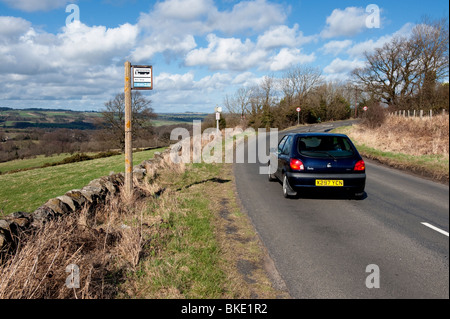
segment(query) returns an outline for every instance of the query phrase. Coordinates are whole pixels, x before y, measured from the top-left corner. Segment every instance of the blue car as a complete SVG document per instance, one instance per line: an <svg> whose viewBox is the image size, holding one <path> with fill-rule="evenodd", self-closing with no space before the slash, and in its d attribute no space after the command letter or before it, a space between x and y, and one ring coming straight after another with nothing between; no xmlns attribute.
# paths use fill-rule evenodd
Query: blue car
<svg viewBox="0 0 450 319"><path fill-rule="evenodd" d="M366 178L365 163L348 136L341 134L319 133L295 133L285 135L281 140L275 153L271 153L269 164L269 181L282 181L284 197L296 197L304 188L325 190L340 189L348 191L358 199L363 198ZM278 162L277 166L274 161Z"/></svg>

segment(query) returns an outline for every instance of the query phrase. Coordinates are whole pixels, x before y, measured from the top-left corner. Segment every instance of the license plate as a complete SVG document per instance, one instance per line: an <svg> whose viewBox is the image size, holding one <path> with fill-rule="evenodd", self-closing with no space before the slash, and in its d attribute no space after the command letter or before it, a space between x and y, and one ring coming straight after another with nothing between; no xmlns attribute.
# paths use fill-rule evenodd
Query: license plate
<svg viewBox="0 0 450 319"><path fill-rule="evenodd" d="M343 187L344 185L344 184L343 180L316 180L316 186L323 187Z"/></svg>

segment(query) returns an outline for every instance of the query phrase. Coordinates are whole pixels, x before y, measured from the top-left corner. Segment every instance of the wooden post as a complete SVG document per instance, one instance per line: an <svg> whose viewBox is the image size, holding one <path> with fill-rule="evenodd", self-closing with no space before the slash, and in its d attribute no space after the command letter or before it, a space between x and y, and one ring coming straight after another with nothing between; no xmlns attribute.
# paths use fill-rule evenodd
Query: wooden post
<svg viewBox="0 0 450 319"><path fill-rule="evenodd" d="M132 113L131 80L131 64L128 60L125 64L125 87L124 91L125 95L125 191L127 195L131 195L133 190L133 173L132 136Z"/></svg>

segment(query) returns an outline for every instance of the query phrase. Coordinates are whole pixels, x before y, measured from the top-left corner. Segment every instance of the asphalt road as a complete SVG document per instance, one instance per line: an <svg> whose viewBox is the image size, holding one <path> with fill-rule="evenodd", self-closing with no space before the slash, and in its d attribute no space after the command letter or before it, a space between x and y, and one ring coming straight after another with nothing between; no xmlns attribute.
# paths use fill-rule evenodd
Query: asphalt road
<svg viewBox="0 0 450 319"><path fill-rule="evenodd" d="M258 174L261 163L251 164L234 164L234 170L239 197L293 298L449 298L449 265L448 261L449 243L449 187L367 161L366 197L362 200L356 200L337 194L310 193L295 199L283 199L281 183L267 181L267 176ZM296 130L301 131L327 131L333 128L329 123ZM446 232L446 234L424 225L423 222ZM348 122L339 122L332 126L348 125Z"/></svg>

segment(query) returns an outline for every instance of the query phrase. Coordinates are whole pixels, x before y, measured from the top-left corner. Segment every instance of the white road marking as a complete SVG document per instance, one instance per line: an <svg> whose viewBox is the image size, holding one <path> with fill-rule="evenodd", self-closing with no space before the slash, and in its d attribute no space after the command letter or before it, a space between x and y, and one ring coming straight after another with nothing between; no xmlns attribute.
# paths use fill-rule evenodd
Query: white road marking
<svg viewBox="0 0 450 319"><path fill-rule="evenodd" d="M428 223L422 222L421 224L434 230L447 236L448 237L449 237L449 233Z"/></svg>

